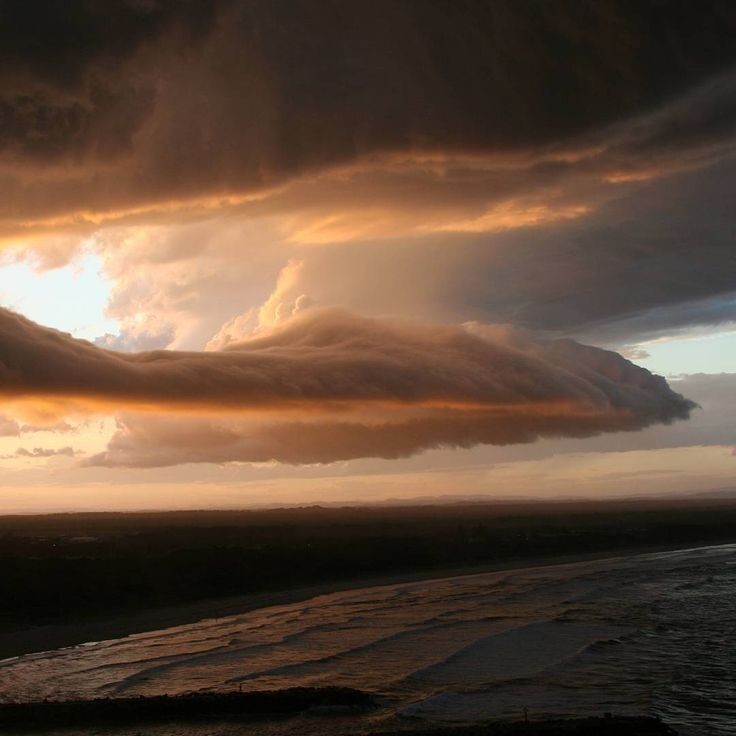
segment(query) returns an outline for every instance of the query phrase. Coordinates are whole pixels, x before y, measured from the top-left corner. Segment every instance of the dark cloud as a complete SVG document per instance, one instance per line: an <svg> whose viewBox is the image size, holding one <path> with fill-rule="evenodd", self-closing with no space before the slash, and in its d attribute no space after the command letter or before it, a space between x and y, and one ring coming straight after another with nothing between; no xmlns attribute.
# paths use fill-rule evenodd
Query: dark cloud
<svg viewBox="0 0 736 736"><path fill-rule="evenodd" d="M0 151L13 158L32 160L44 167L60 158L79 160L86 154L103 161L128 150L132 144L132 137L154 105L156 76L131 64L146 50L157 55L163 52L164 40L175 34L179 43L195 43L210 25L212 13L207 3L171 2L164 0L124 0L120 2L95 2L91 0L73 0L63 3L8 1L0 9L0 79L3 91L0 95Z"/></svg>
<svg viewBox="0 0 736 736"><path fill-rule="evenodd" d="M0 150L6 164L4 216L23 229L24 220L81 211L97 212L184 198L261 188L297 174L385 152L420 150L492 153L597 141L596 133L629 118L641 118L634 137L617 142L615 156L660 154L684 146L697 148L725 134L734 115L728 94L707 82L736 63L736 20L732 3L640 2L613 0L518 3L512 0L360 0L352 3L268 0L217 3L134 1L105 4L78 0L69 4L3 3L0 42L3 93L0 97ZM706 87L684 126L646 114L703 83ZM48 165L72 161L76 166L42 175Z"/></svg>
<svg viewBox="0 0 736 736"><path fill-rule="evenodd" d="M389 2L353 2L348 9L340 2L268 2L237 5L230 13L215 59L237 79L253 83L254 67L267 105L253 122L271 124L266 150L273 155L272 167L300 168L315 159L352 158L356 153L420 145L472 149L557 141L643 111L736 61L732 45L736 19L729 3L709 3L696 9L683 3L565 2L558 3L470 0ZM246 88L241 107L229 107L239 121L254 90ZM694 13L700 30L693 34Z"/></svg>
<svg viewBox="0 0 736 736"><path fill-rule="evenodd" d="M84 87L87 76L94 67L104 66L109 72L111 63L119 64L134 54L144 44L158 38L174 24L194 32L206 22L209 15L208 5L184 0L118 0L114 2L99 2L95 0L69 0L63 4L41 1L5 0L0 9L0 42L3 60L2 73L9 78L17 77L28 82L35 81L50 88L77 90Z"/></svg>

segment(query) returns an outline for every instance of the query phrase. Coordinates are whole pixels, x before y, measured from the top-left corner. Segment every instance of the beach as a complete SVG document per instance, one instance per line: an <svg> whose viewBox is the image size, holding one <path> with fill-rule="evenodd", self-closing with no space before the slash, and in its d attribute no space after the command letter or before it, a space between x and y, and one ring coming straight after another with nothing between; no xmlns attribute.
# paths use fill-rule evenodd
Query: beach
<svg viewBox="0 0 736 736"><path fill-rule="evenodd" d="M545 564L504 565L502 569L429 577L321 593L314 589L291 590L274 605L243 611L244 600L228 602L241 610L194 621L0 661L0 701L5 703L76 702L170 698L182 696L284 692L299 688L319 693L325 688L346 688L372 698L378 707L359 719L368 732L392 729L397 723L474 724L529 718L534 721L604 716L657 717L685 734L732 735L733 694L736 651L724 645L736 624L736 604L732 594L736 573L736 544L727 544L603 557L585 560L545 560ZM202 606L197 614L214 613ZM268 599L250 599L253 606ZM286 603L286 595L301 599Z"/></svg>
<svg viewBox="0 0 736 736"><path fill-rule="evenodd" d="M144 608L118 616L97 617L69 622L58 622L0 631L0 660L34 652L47 651L87 643L119 638L134 634L188 624L207 619L214 619L245 613L263 608L300 602L314 597L349 590L482 573L619 557L652 551L687 548L690 544L627 547L600 552L513 559L491 564L458 566L399 572L387 575L356 577L318 584L252 594L211 599L179 605L153 608Z"/></svg>

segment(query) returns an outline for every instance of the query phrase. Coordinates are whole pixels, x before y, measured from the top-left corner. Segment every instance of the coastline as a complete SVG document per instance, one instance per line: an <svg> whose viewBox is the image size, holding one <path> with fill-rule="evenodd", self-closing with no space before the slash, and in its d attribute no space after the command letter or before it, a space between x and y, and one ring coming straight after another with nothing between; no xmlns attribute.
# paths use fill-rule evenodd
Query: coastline
<svg viewBox="0 0 736 736"><path fill-rule="evenodd" d="M206 600L166 607L142 609L121 616L89 619L72 623L54 623L0 632L0 661L19 656L100 641L123 638L130 635L191 624L203 620L243 614L262 608L296 603L316 597L345 591L448 578L608 559L612 560L643 554L718 546L729 542L695 545L691 543L627 547L597 552L528 558L515 558L496 563L403 571L379 576L353 577L301 587Z"/></svg>

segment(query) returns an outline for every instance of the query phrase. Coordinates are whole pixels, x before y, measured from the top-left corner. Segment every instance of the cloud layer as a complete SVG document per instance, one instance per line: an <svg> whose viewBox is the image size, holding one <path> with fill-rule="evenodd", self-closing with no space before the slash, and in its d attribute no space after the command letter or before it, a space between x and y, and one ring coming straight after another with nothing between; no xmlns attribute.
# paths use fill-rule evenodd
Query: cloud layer
<svg viewBox="0 0 736 736"><path fill-rule="evenodd" d="M664 379L638 367L616 354L565 340L535 342L512 329L474 325L463 328L362 318L335 310L308 309L244 341L230 343L223 351L199 353L168 351L128 354L109 351L35 324L7 310L0 313L0 392L7 399L22 401L54 400L64 405L100 407L120 411L150 408L195 412L194 416L123 415L107 453L93 461L104 464L166 464L189 461L228 461L314 463L365 457L403 457L428 448L528 442L542 436L588 436L609 431L630 430L687 418L694 404L671 390Z"/></svg>
<svg viewBox="0 0 736 736"><path fill-rule="evenodd" d="M8 310L0 310L0 392L8 398L54 397L171 406L196 406L233 410L341 403L429 404L498 406L521 405L531 402L571 402L591 410L616 409L642 411L664 420L679 415L686 404L668 390L665 381L611 353L565 341L537 345L518 342L497 331L486 336L451 327L403 324L353 316L339 311L313 309L275 326L270 332L228 345L224 351L203 353L168 351L116 353L38 325Z"/></svg>
<svg viewBox="0 0 736 736"><path fill-rule="evenodd" d="M430 151L499 154L557 146L597 146L597 132L651 111L728 69L736 61L733 7L727 2L701 3L695 11L686 4L629 3L618 0L520 4L511 0L426 0L331 2L252 0L248 2L131 2L103 10L88 1L35 13L31 4L11 3L3 10L0 169L3 195L0 222L7 233L100 219L188 200L265 190L298 175L388 152ZM698 116L697 126L674 127L655 118L617 145L617 155L646 157L655 151L697 147L721 135L731 115ZM708 109L709 97L697 109Z"/></svg>

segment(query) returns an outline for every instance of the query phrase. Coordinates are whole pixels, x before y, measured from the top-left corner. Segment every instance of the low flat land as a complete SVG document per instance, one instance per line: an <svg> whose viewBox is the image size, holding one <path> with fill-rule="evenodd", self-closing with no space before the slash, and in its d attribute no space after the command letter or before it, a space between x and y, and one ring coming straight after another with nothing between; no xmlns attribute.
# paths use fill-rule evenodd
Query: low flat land
<svg viewBox="0 0 736 736"><path fill-rule="evenodd" d="M365 732L354 720L357 714L369 712L377 706L371 696L363 692L346 688L321 687L238 693L199 693L175 696L159 696L143 698L105 698L83 701L51 701L17 704L0 704L0 727L19 733L33 732L46 733L66 728L108 728L110 733L135 725L172 723L187 732L186 724L244 723L292 717L307 714L316 717L341 717L341 723L353 722L353 727L345 726L350 734ZM406 728L402 726L398 731L373 731L374 736L616 736L622 733L632 736L671 736L675 733L659 720L643 717L614 717L610 715L599 718L530 722L499 722L457 727L436 725L432 727ZM328 730L334 735L341 730L339 726Z"/></svg>

